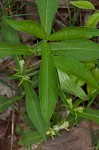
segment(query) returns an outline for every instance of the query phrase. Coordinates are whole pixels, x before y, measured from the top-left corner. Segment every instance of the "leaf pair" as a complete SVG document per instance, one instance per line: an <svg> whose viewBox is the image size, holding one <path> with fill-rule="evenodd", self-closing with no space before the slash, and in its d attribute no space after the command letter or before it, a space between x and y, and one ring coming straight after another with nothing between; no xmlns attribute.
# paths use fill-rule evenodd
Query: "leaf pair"
<svg viewBox="0 0 99 150"><path fill-rule="evenodd" d="M73 40L68 40L64 42L62 41L63 42L58 42L50 43L51 51L52 49L51 53L54 55L68 56L80 61L90 61L94 60L99 59L99 44L96 43L88 40L75 40L77 41ZM1 42L0 45L0 56L1 58L6 56L13 55L31 55L32 53L36 53L40 55L41 55L41 44L32 50L32 48L31 47L27 45L23 45L17 44L12 45L5 42Z"/></svg>
<svg viewBox="0 0 99 150"><path fill-rule="evenodd" d="M43 27L39 24L35 22L29 20L25 21L17 21L5 19L5 22L15 29L19 31L25 32L35 36L44 40L54 41L67 40L85 39L93 38L94 37L99 36L99 30L94 28L84 27L68 27L64 28L57 32L48 36L47 36L46 32L45 32Z"/></svg>

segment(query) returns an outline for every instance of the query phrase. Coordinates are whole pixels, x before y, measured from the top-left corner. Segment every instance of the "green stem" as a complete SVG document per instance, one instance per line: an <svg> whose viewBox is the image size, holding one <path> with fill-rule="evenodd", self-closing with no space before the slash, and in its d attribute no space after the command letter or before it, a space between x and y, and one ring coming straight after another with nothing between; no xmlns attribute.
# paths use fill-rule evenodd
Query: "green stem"
<svg viewBox="0 0 99 150"><path fill-rule="evenodd" d="M31 146L27 146L27 150L31 150Z"/></svg>

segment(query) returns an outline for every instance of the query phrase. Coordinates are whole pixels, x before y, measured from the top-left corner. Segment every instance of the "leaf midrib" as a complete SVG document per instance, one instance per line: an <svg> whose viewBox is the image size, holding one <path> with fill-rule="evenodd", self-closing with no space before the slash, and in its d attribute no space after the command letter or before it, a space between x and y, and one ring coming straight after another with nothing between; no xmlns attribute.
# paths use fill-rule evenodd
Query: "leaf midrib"
<svg viewBox="0 0 99 150"><path fill-rule="evenodd" d="M48 0L46 0L46 19L45 30L46 34L47 32L47 24L48 18L47 14L48 8Z"/></svg>
<svg viewBox="0 0 99 150"><path fill-rule="evenodd" d="M50 50L54 51L52 50L58 51L69 50L73 49L71 50L81 50L85 49L89 51L91 50L95 51L95 49L93 49L93 47L89 49L87 48L72 48L74 47L70 48L64 48L66 47L62 48L61 47L59 48L53 48ZM39 51L41 51L41 48L36 49ZM97 49L97 51L98 51L98 50Z"/></svg>
<svg viewBox="0 0 99 150"><path fill-rule="evenodd" d="M47 90L48 88L47 93L47 109L49 113L49 101L48 103L49 99L48 93L49 89L49 84L48 80L49 78L48 65L48 59L46 46L45 44L46 56L47 68L47 77L46 75L47 79ZM47 112L47 121L48 123L49 114Z"/></svg>

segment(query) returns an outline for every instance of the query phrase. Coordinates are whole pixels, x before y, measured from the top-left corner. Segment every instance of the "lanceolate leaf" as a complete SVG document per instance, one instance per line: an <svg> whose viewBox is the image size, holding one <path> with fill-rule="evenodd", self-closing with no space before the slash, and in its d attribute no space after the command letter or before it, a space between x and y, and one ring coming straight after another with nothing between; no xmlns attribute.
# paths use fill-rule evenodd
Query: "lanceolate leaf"
<svg viewBox="0 0 99 150"><path fill-rule="evenodd" d="M99 12L95 13L89 17L89 18L86 23L86 26L89 27L96 27L99 21Z"/></svg>
<svg viewBox="0 0 99 150"><path fill-rule="evenodd" d="M65 40L67 41L56 42L50 43L51 48L52 52L52 54L56 55L67 56L68 56L80 61L89 61L99 59L99 44L96 43L92 41L88 40ZM36 54L41 55L41 45L37 46L39 47L36 47L36 49L33 49L34 53L38 53Z"/></svg>
<svg viewBox="0 0 99 150"><path fill-rule="evenodd" d="M39 141L43 139L42 138L40 134L36 131L33 131L29 129L28 129L24 131L23 130L23 134L18 143L20 145L27 146L31 146L33 144L37 144L39 142L41 142Z"/></svg>
<svg viewBox="0 0 99 150"><path fill-rule="evenodd" d="M40 75L39 88L40 100L42 113L47 125L48 126L55 107L58 96L58 85L57 74L56 69L54 65L53 56L51 55L51 51L49 46L46 42L42 44L42 60L40 70Z"/></svg>
<svg viewBox="0 0 99 150"><path fill-rule="evenodd" d="M23 45L17 44L16 45L12 44L14 45L8 44L5 42L0 42L0 58L11 55L31 55L32 54L30 46L26 45Z"/></svg>
<svg viewBox="0 0 99 150"><path fill-rule="evenodd" d="M89 40L76 40L76 41L74 40L70 41L72 40L67 40L63 42L56 42L51 44L52 53L55 55L59 55L72 57L77 60L82 61L89 61L99 59L99 44L96 43Z"/></svg>
<svg viewBox="0 0 99 150"><path fill-rule="evenodd" d="M5 19L5 20L7 23L8 24L15 29L19 31L25 32L30 34L34 36L42 39L46 39L46 34L43 27L38 23L30 20L20 21L11 20Z"/></svg>
<svg viewBox="0 0 99 150"><path fill-rule="evenodd" d="M81 9L95 9L94 5L92 3L85 0L81 0L83 1L75 1L71 2L71 4Z"/></svg>
<svg viewBox="0 0 99 150"><path fill-rule="evenodd" d="M24 81L24 87L26 95L26 106L27 112L29 116L30 120L31 120L35 127L41 135L44 140L46 139L46 125L42 116L41 110L40 107L39 99L36 93L32 88L30 83L28 81Z"/></svg>
<svg viewBox="0 0 99 150"><path fill-rule="evenodd" d="M51 31L52 23L53 19L58 7L60 0L36 0L37 5L39 13L42 26L45 28L45 32L49 35Z"/></svg>
<svg viewBox="0 0 99 150"><path fill-rule="evenodd" d="M69 94L75 95L80 98L84 100L89 99L88 97L81 87L76 84L70 77L69 75L62 72L63 71L58 70L59 79L61 88L63 90L66 92L71 93Z"/></svg>
<svg viewBox="0 0 99 150"><path fill-rule="evenodd" d="M65 40L72 40L79 39L83 39L86 38L84 39L88 38L87 39L94 37L99 36L99 29L92 28L86 27L80 27L74 26L76 27L68 27L64 28L59 31L54 33L55 34L51 34L48 38L48 40L52 41Z"/></svg>
<svg viewBox="0 0 99 150"><path fill-rule="evenodd" d="M84 64L77 61L71 58L62 56L55 56L54 58L56 67L65 73L73 74L75 76L79 79L83 81L85 81L90 85L95 88L99 88L99 87L96 81L93 77L90 72L85 66Z"/></svg>
<svg viewBox="0 0 99 150"><path fill-rule="evenodd" d="M0 112L3 112L5 110L18 100L21 98L18 96L17 96L13 98L7 98L3 96L0 95Z"/></svg>

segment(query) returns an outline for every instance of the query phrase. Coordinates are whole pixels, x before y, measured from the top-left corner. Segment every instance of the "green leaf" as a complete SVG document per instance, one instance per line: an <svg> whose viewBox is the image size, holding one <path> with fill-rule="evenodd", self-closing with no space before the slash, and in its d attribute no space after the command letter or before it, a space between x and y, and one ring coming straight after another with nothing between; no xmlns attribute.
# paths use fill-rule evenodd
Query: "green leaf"
<svg viewBox="0 0 99 150"><path fill-rule="evenodd" d="M99 44L96 43L92 41L88 40L65 40L67 41L63 41L50 43L51 48L53 56L54 55L58 55L71 57L77 60L82 61L89 61L99 59ZM41 55L41 44L39 45L35 48L34 47L33 52L39 55Z"/></svg>
<svg viewBox="0 0 99 150"><path fill-rule="evenodd" d="M34 36L42 39L46 39L46 34L43 27L38 23L30 20L18 21L5 19L6 23L10 25L10 26L16 30L28 33Z"/></svg>
<svg viewBox="0 0 99 150"><path fill-rule="evenodd" d="M54 57L55 63L55 64L57 68L58 69L64 72L64 73L68 73L73 75L77 77L79 79L86 82L93 87L97 89L99 89L99 87L96 80L94 78L91 74L89 70L88 70L84 64L74 59L68 57L60 56L56 56Z"/></svg>
<svg viewBox="0 0 99 150"><path fill-rule="evenodd" d="M23 134L18 143L19 145L26 146L31 146L32 144L36 144L42 140L41 136L37 131L33 131L29 129L25 129L27 130L23 131Z"/></svg>
<svg viewBox="0 0 99 150"><path fill-rule="evenodd" d="M32 88L30 83L28 81L24 81L24 87L26 95L26 106L27 112L29 116L30 120L31 120L35 127L41 135L44 140L46 140L46 125L43 118L40 107L39 99L37 94L36 93Z"/></svg>
<svg viewBox="0 0 99 150"><path fill-rule="evenodd" d="M42 44L42 60L40 70L39 88L40 100L42 113L47 125L48 126L55 107L58 96L58 85L57 74L56 69L54 65L53 56L51 55L51 51L49 46L46 42Z"/></svg>
<svg viewBox="0 0 99 150"><path fill-rule="evenodd" d="M58 7L60 0L36 0L36 2L38 9L39 13L42 26L45 28L45 33L46 31L47 35L49 35L51 31L52 23L53 19Z"/></svg>
<svg viewBox="0 0 99 150"><path fill-rule="evenodd" d="M80 61L89 61L99 59L99 44L96 43L92 41L88 40L67 40L63 42L57 42L51 43L51 46L52 52L55 56L56 55L68 56Z"/></svg>
<svg viewBox="0 0 99 150"><path fill-rule="evenodd" d="M85 109L85 111L83 112L77 112L77 115L82 117L93 121L97 123L98 125L99 123L99 110L89 109Z"/></svg>
<svg viewBox="0 0 99 150"><path fill-rule="evenodd" d="M86 27L79 27L75 26L73 27L68 27L64 28L59 31L54 33L55 34L51 34L48 38L48 40L52 41L67 40L83 39L88 39L94 37L99 36L99 29L92 28Z"/></svg>
<svg viewBox="0 0 99 150"><path fill-rule="evenodd" d="M85 1L76 1L70 2L71 4L81 9L91 9L95 10L95 9L94 5L90 2L83 0Z"/></svg>
<svg viewBox="0 0 99 150"><path fill-rule="evenodd" d="M14 45L15 44L12 45L5 42L0 42L0 58L11 55L31 55L32 53L30 46L26 45L22 45L18 44Z"/></svg>
<svg viewBox="0 0 99 150"><path fill-rule="evenodd" d="M89 27L96 27L99 21L99 12L95 13L89 17L89 18L86 23L86 26Z"/></svg>
<svg viewBox="0 0 99 150"><path fill-rule="evenodd" d="M3 41L8 43L11 44L19 44L20 42L18 35L18 34L12 27L8 25L4 19L2 19L1 26L1 33ZM12 37L13 35L13 39Z"/></svg>
<svg viewBox="0 0 99 150"><path fill-rule="evenodd" d="M89 98L80 86L79 86L74 82L73 81L68 74L63 73L62 71L58 70L59 79L60 83L61 89L64 90L64 91L76 96L84 100L90 99Z"/></svg>
<svg viewBox="0 0 99 150"><path fill-rule="evenodd" d="M18 34L18 32L9 25L7 24L4 18L6 18L5 14L4 16L3 14L1 25L1 31L2 39L3 41L8 43L12 45L13 44L20 44L20 40ZM16 67L18 70L19 66L19 59L21 59L21 56L13 56L15 60L16 63ZM14 52L12 52L13 53L9 55L13 55ZM12 50L14 51L14 49ZM4 51L3 53L5 53ZM1 54L0 56L2 56Z"/></svg>
<svg viewBox="0 0 99 150"><path fill-rule="evenodd" d="M2 112L12 105L14 103L22 97L17 96L12 98L7 98L3 96L0 95L0 112Z"/></svg>

